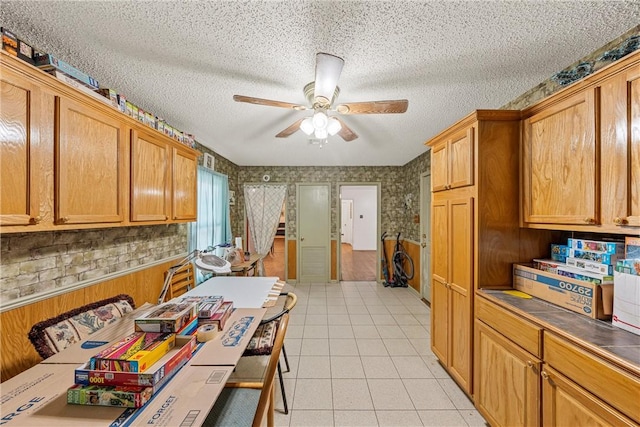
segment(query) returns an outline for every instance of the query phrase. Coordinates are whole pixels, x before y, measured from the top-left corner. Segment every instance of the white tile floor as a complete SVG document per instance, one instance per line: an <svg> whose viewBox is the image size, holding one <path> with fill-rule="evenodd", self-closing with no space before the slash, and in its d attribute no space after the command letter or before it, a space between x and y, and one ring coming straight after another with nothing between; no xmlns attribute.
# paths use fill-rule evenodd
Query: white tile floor
<svg viewBox="0 0 640 427"><path fill-rule="evenodd" d="M430 310L411 289L403 288L386 288L374 282L343 282L338 284L309 284L287 285L288 290L295 292L299 301L292 311L285 345L292 371L283 374L289 405L289 415L284 415L279 386L277 386L276 426L486 426L485 421L470 401L438 363L430 348ZM256 378L261 376L265 357L242 358L235 374L237 378Z"/></svg>

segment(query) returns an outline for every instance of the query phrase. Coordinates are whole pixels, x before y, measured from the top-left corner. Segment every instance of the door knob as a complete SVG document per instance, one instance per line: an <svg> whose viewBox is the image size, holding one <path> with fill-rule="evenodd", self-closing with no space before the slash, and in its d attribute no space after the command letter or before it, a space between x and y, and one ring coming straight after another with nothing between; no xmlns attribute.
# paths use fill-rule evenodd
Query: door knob
<svg viewBox="0 0 640 427"><path fill-rule="evenodd" d="M303 240L306 238L302 237L300 239L301 241L305 241Z"/></svg>

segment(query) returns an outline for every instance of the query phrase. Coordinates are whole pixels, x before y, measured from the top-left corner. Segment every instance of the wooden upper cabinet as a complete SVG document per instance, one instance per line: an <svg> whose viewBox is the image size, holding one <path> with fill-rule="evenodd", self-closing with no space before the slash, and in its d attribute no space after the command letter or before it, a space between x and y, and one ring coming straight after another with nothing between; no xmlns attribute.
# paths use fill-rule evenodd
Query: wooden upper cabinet
<svg viewBox="0 0 640 427"><path fill-rule="evenodd" d="M432 191L435 192L461 187L473 185L474 160L473 156L474 148L474 140L475 128L472 126L465 129L461 130L451 136L451 137L432 148L431 159L431 173Z"/></svg>
<svg viewBox="0 0 640 427"><path fill-rule="evenodd" d="M131 222L155 221L168 221L170 213L170 203L171 187L169 181L171 145L162 138L149 132L138 130L131 130L131 203L130 218Z"/></svg>
<svg viewBox="0 0 640 427"><path fill-rule="evenodd" d="M595 225L599 220L599 170L597 162L599 153L599 139L596 134L596 108L595 103L597 89L592 88L578 93L526 119L523 126L522 168L523 178L523 211L525 223L552 224Z"/></svg>
<svg viewBox="0 0 640 427"><path fill-rule="evenodd" d="M179 147L174 147L172 159L172 181L173 191L172 214L172 219L176 221L195 221L197 218L197 152Z"/></svg>
<svg viewBox="0 0 640 427"><path fill-rule="evenodd" d="M602 149L601 164L602 188L601 199L603 227L616 231L631 233L637 233L640 225L640 65L635 66L604 81L601 88L601 136Z"/></svg>
<svg viewBox="0 0 640 427"><path fill-rule="evenodd" d="M125 197L128 193L126 189L125 180L129 170L126 161L128 143L125 123L89 106L64 97L58 97L56 110L58 125L55 137L56 176L55 183L55 223L63 224L121 223L124 219Z"/></svg>
<svg viewBox="0 0 640 427"><path fill-rule="evenodd" d="M3 69L0 75L0 225L29 225L38 223L41 219L37 184L39 164L37 160L39 137L38 127L39 123L39 90L37 86L18 74L8 69Z"/></svg>

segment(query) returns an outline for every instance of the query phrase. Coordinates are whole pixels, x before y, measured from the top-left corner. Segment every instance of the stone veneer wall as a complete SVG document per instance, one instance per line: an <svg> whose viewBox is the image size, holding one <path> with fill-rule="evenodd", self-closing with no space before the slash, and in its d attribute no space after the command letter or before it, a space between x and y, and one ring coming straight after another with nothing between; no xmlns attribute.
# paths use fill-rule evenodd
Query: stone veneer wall
<svg viewBox="0 0 640 427"><path fill-rule="evenodd" d="M100 279L106 275L121 272L178 255L184 252L187 246L187 224L182 224L79 230L4 234L0 236L0 304L4 305L10 301L29 296Z"/></svg>
<svg viewBox="0 0 640 427"><path fill-rule="evenodd" d="M92 230L9 234L0 235L0 305L16 299L61 288L121 271L185 252L187 247L187 224L148 226ZM421 173L430 170L430 153L426 152L401 167L241 167L199 144L196 148L215 156L215 170L228 176L231 190L236 191L236 205L231 208L232 231L234 236L243 236L244 202L242 187L243 182L260 182L263 174L268 173L272 176L272 182L287 183L289 189L287 199L287 225L289 236L295 236L295 182L332 182L332 238L337 238L337 182L382 182L382 229L392 233L400 231L406 239L419 241L419 224L413 223L413 216L419 214L419 186ZM502 107L502 109L523 109L561 89L561 85L551 77ZM631 37L640 35L640 24L564 70L571 71L584 61L592 64L592 72L612 62L598 60L603 53L617 48ZM404 207L404 194L412 194L414 202L409 210Z"/></svg>

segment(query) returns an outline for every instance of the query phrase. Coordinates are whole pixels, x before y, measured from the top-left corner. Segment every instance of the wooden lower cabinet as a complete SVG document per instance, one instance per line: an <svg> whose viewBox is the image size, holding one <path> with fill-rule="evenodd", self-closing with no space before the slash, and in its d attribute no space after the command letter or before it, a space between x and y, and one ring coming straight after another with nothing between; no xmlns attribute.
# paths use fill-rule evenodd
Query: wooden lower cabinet
<svg viewBox="0 0 640 427"><path fill-rule="evenodd" d="M600 426L604 427L615 426L637 426L637 424L610 406L598 399L590 393L547 365L544 365L542 372L543 426L548 427L583 426ZM612 388L611 392L616 393Z"/></svg>
<svg viewBox="0 0 640 427"><path fill-rule="evenodd" d="M511 427L526 426L536 427L540 425L540 373L541 361L522 349L500 334L480 321L476 320L475 325L475 355L477 362L475 370L476 374L475 387L475 404L478 410L492 426L507 426Z"/></svg>

